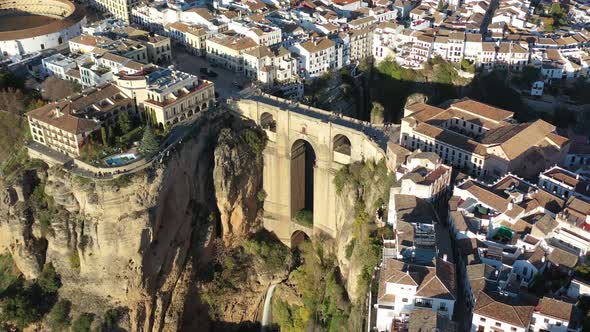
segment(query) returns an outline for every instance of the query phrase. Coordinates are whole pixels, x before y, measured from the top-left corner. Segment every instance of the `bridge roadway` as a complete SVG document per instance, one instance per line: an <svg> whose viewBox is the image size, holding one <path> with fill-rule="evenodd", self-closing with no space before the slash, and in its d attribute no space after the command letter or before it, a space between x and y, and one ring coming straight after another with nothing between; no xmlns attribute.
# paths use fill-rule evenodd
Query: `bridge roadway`
<svg viewBox="0 0 590 332"><path fill-rule="evenodd" d="M392 137L394 126L387 124L372 124L368 122L317 108L311 106L265 94L252 88L248 88L239 93L240 98L250 99L262 103L282 109L287 105L289 111L321 120L321 121L338 125L352 129L363 133L375 143L385 152L387 144L390 139L398 141L395 137Z"/></svg>

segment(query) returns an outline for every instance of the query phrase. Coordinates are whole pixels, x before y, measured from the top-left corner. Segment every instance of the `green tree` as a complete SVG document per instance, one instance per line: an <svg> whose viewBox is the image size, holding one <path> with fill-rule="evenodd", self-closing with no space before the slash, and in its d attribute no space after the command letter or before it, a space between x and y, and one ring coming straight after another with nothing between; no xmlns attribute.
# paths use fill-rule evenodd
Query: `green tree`
<svg viewBox="0 0 590 332"><path fill-rule="evenodd" d="M102 332L110 332L117 328L117 324L120 317L119 311L116 309L108 309L105 313L102 320L101 329Z"/></svg>
<svg viewBox="0 0 590 332"><path fill-rule="evenodd" d="M94 314L88 313L83 313L72 323L72 327L71 328L72 332L90 332L92 323L94 320Z"/></svg>
<svg viewBox="0 0 590 332"><path fill-rule="evenodd" d="M112 145L114 142L115 135L114 133L113 126L109 126L107 130L107 133L108 145Z"/></svg>
<svg viewBox="0 0 590 332"><path fill-rule="evenodd" d="M53 306L48 316L49 324L52 330L57 332L58 331L62 331L66 330L69 325L71 320L70 316L71 306L71 302L67 300L61 300Z"/></svg>
<svg viewBox="0 0 590 332"><path fill-rule="evenodd" d="M31 323L39 319L39 314L36 307L28 297L22 294L18 294L18 295L4 299L0 304L0 322L11 322L21 330L23 329Z"/></svg>
<svg viewBox="0 0 590 332"><path fill-rule="evenodd" d="M372 107L370 115L370 119L371 123L378 124L382 124L384 121L384 108L382 104L378 102L374 101L372 104Z"/></svg>
<svg viewBox="0 0 590 332"><path fill-rule="evenodd" d="M555 16L553 17L557 16L559 17L563 15L563 11L560 4L555 2L553 3L552 4L550 10L550 15Z"/></svg>
<svg viewBox="0 0 590 332"><path fill-rule="evenodd" d="M108 139L107 132L105 128L106 127L101 127L101 134L102 142L104 146L108 146Z"/></svg>
<svg viewBox="0 0 590 332"><path fill-rule="evenodd" d="M131 121L128 113L124 111L123 111L118 114L117 119L117 125L118 129L121 134L128 133L131 128Z"/></svg>
<svg viewBox="0 0 590 332"><path fill-rule="evenodd" d="M141 154L146 158L150 158L156 154L159 150L159 144L150 126L146 126L144 131L143 136L138 149Z"/></svg>
<svg viewBox="0 0 590 332"><path fill-rule="evenodd" d="M45 264L43 270L37 279L36 282L41 289L45 294L55 294L61 286L61 280L55 269L51 263L47 263L49 264Z"/></svg>

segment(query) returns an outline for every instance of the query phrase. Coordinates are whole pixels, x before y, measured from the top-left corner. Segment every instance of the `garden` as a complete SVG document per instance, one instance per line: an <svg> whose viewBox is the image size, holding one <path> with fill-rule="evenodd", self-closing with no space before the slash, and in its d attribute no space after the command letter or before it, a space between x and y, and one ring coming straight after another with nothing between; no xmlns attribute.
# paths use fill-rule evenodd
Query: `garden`
<svg viewBox="0 0 590 332"><path fill-rule="evenodd" d="M101 167L115 167L128 164L142 157L150 158L158 152L160 143L165 136L167 132L157 129L153 129L142 122L139 117L130 116L127 112L120 112L117 116L114 124L103 126L100 131L96 133L91 137L89 142L82 147L80 153L80 159L85 162L94 166Z"/></svg>

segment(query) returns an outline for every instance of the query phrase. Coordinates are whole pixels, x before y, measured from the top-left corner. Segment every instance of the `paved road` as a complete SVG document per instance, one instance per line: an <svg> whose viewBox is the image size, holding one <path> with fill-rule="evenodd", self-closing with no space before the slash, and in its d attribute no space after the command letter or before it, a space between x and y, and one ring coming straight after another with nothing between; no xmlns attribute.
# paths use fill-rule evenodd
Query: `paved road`
<svg viewBox="0 0 590 332"><path fill-rule="evenodd" d="M197 56L189 53L182 47L175 47L173 50L173 63L177 69L201 77L200 68L208 68L218 74L218 76L214 78L208 78L215 83L215 89L221 99L226 99L233 96L236 96L239 90L232 82L236 82L242 85L248 81L241 73L237 73L220 67L211 67L206 58Z"/></svg>

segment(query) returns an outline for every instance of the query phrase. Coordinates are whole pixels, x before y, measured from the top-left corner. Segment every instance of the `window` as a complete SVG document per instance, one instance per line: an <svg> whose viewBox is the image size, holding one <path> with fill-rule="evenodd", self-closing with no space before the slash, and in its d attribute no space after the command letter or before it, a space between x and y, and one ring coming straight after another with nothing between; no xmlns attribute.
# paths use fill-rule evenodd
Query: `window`
<svg viewBox="0 0 590 332"><path fill-rule="evenodd" d="M511 331L516 331L517 329L515 327L511 327Z"/></svg>
<svg viewBox="0 0 590 332"><path fill-rule="evenodd" d="M557 326L561 326L563 324L561 322L557 321L556 321L555 325Z"/></svg>
<svg viewBox="0 0 590 332"><path fill-rule="evenodd" d="M405 303L409 302L408 301L408 299L406 298L402 298L402 302Z"/></svg>
<svg viewBox="0 0 590 332"><path fill-rule="evenodd" d="M501 327L501 323L500 322L496 322L495 324L496 325L494 326Z"/></svg>
<svg viewBox="0 0 590 332"><path fill-rule="evenodd" d="M486 322L486 319L482 317L480 317L480 322Z"/></svg>

